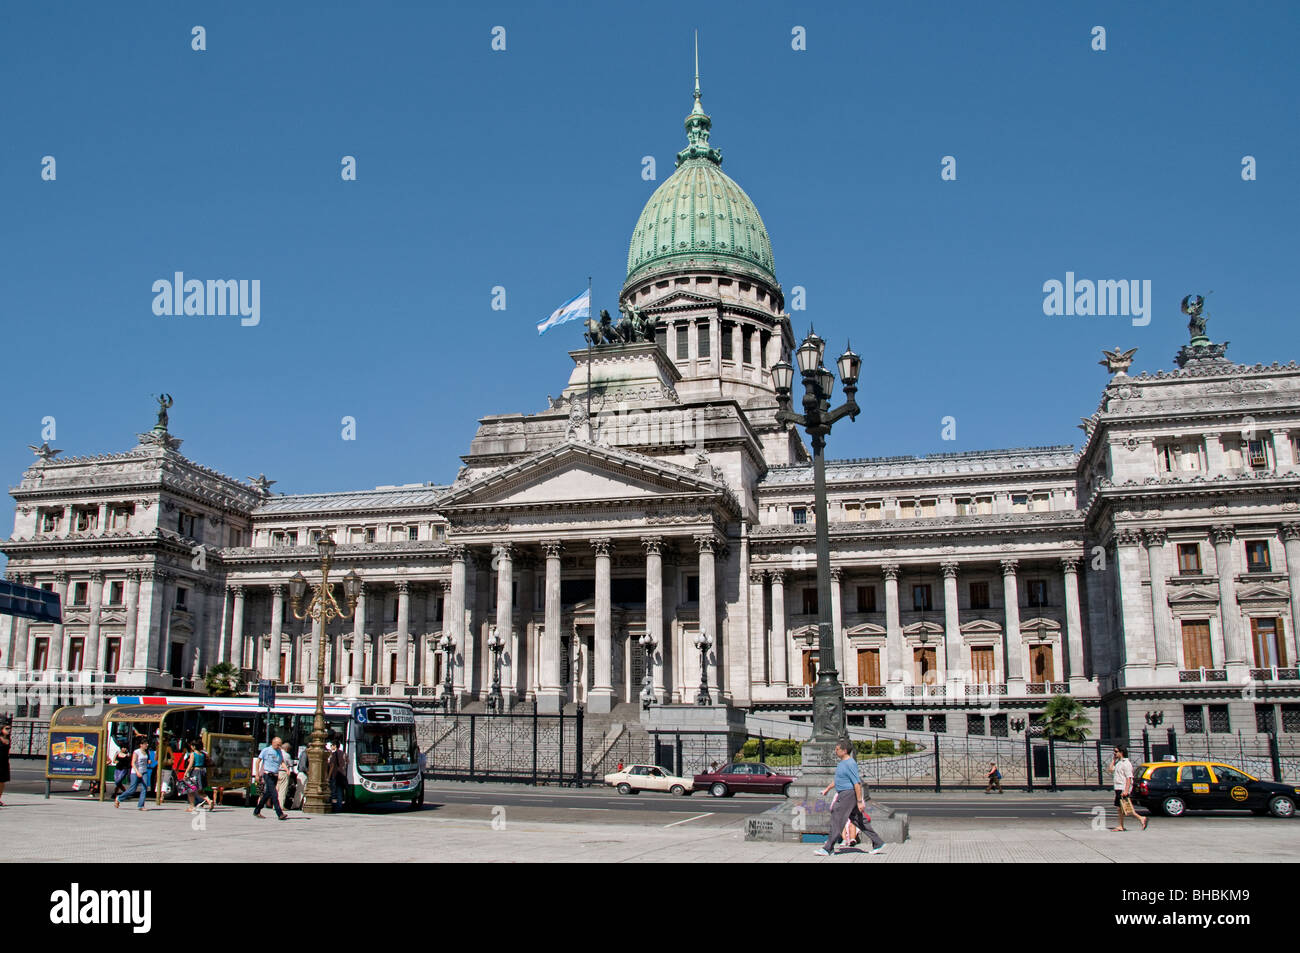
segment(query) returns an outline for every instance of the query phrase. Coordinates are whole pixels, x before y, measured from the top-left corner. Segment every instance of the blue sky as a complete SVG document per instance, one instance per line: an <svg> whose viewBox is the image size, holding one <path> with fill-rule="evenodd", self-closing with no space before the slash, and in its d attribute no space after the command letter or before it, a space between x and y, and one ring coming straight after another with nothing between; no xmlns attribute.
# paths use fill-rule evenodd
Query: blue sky
<svg viewBox="0 0 1300 953"><path fill-rule="evenodd" d="M1293 3L685 4L176 3L52 4L8 0L0 10L0 86L6 90L0 158L0 301L4 327L0 470L15 485L48 416L56 418L57 446L69 455L127 450L154 421L153 393L173 394L172 428L193 460L240 478L264 471L289 493L453 478L480 414L541 410L569 377L568 349L582 345L576 323L537 337L533 325L594 277L597 307L615 308L636 215L686 142L682 122L691 105L691 29L700 30L704 100L727 171L753 198L772 236L778 279L807 288L807 311L792 314L799 334L811 320L836 352L847 337L865 358L862 417L831 435L830 454L849 457L1079 442L1078 418L1094 411L1107 375L1097 364L1102 347L1139 347L1135 370L1166 368L1187 336L1181 296L1211 290L1209 332L1240 362L1300 359L1291 310L1296 264L1300 7ZM260 279L262 320L154 316L152 283L178 270L190 277ZM1042 283L1070 270L1080 277L1152 281L1153 319L1044 316ZM357 182L340 180L342 156L357 157ZM940 180L942 156L957 158L957 181ZM641 179L642 156L656 156L658 181ZM1241 180L1244 155L1257 157L1258 181ZM206 27L206 52L190 49L193 25ZM357 440L340 439L342 416L357 419ZM506 27L506 51L491 51L492 27ZM507 288L507 310L490 310L495 285ZM957 440L940 439L945 415L957 417ZM41 181L44 155L56 157L57 180ZM1106 51L1090 49L1093 26L1106 27ZM806 28L807 50L792 50L793 27Z"/></svg>

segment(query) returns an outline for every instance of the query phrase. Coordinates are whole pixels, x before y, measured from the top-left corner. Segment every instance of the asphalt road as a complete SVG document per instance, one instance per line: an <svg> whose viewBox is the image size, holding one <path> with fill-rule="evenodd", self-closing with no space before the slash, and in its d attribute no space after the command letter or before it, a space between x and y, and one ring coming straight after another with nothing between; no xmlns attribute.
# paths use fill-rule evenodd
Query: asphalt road
<svg viewBox="0 0 1300 953"><path fill-rule="evenodd" d="M622 797L605 786L579 789L490 783L428 782L424 809L446 818L486 819L503 810L517 820L602 824L630 824L665 827L685 825L715 827L740 825L745 817L757 814L785 800L776 796L740 795L729 798L713 798L702 792L684 798L650 792ZM910 814L914 825L932 819L963 826L982 827L1041 823L1075 819L1086 823L1101 808L1113 813L1110 791L1033 792L1009 791L1001 795L967 791L929 792L883 790L873 793L873 800ZM43 761L12 760L9 791L36 794L44 792ZM1195 823L1195 817L1218 817L1252 824L1281 822L1253 817L1246 812L1199 813L1170 823ZM373 813L407 814L409 807L397 804L373 808ZM55 782L55 797L74 797L67 782Z"/></svg>

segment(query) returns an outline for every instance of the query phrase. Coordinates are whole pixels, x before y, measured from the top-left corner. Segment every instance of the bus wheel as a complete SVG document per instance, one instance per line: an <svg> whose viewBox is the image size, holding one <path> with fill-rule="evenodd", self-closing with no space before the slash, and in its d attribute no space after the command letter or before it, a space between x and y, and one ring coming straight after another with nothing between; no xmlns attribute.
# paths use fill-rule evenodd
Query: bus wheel
<svg viewBox="0 0 1300 953"><path fill-rule="evenodd" d="M424 786L423 781L416 792L415 796L411 802L411 810L421 810L424 802Z"/></svg>

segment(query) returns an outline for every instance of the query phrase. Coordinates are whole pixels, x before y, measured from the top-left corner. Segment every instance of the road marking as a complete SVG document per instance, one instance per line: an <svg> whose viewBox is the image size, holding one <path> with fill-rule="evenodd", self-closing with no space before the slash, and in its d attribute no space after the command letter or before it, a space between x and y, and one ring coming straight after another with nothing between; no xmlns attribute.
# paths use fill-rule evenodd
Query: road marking
<svg viewBox="0 0 1300 953"><path fill-rule="evenodd" d="M577 811L611 811L614 809L607 808L579 807L571 807L566 810Z"/></svg>
<svg viewBox="0 0 1300 953"><path fill-rule="evenodd" d="M665 828L676 826L687 823L694 820L714 815L713 812L708 812L665 825Z"/></svg>

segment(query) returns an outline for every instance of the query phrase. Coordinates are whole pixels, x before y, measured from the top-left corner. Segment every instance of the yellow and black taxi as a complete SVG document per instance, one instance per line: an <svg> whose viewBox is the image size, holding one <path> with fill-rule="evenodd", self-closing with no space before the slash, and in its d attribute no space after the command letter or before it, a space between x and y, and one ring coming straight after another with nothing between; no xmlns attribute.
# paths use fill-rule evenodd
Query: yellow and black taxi
<svg viewBox="0 0 1300 953"><path fill-rule="evenodd" d="M1210 761L1165 761L1142 764L1135 773L1132 797L1134 805L1173 817L1182 816L1189 810L1249 810L1258 815L1271 814L1282 819L1294 817L1296 801L1300 799L1300 786L1260 780L1232 766Z"/></svg>

